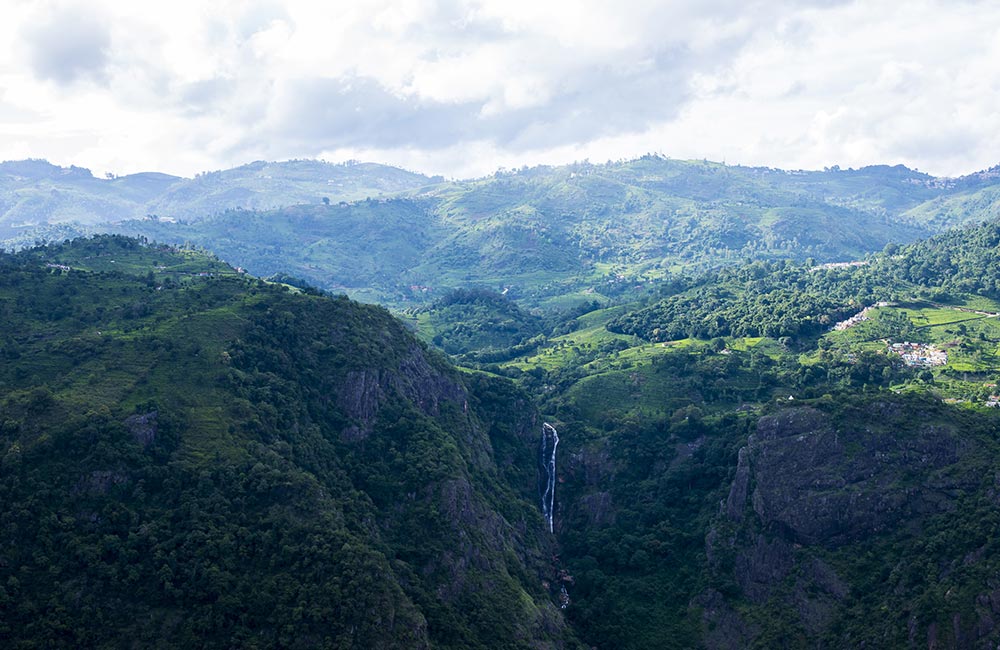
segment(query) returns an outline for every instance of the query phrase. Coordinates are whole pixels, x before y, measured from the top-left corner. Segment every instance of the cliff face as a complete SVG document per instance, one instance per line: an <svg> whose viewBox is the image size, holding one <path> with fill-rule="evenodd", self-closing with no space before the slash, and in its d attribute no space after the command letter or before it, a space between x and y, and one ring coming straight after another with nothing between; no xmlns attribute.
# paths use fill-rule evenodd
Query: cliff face
<svg viewBox="0 0 1000 650"><path fill-rule="evenodd" d="M826 647L868 643L974 647L1000 638L991 599L997 558L973 557L964 548L977 548L989 534L968 522L969 512L993 506L992 474L984 471L997 454L989 427L978 415L949 413L940 404L887 397L831 413L808 407L787 409L762 418L743 449L727 496L720 504L720 513L706 538L706 553L715 585L692 602L702 610L705 640L710 647L725 648L775 642ZM963 526L970 534L950 549L940 531ZM922 576L909 575L909 562L931 563L934 569ZM946 582L940 609L928 609ZM857 619L859 610L870 609L875 602L884 607ZM864 575L874 569L883 576Z"/></svg>
<svg viewBox="0 0 1000 650"><path fill-rule="evenodd" d="M277 415L302 446L302 431L337 461L351 485L371 502L370 516L361 524L392 556L392 579L427 620L427 641L434 646L486 647L500 637L516 647L556 648L573 639L543 582L551 547L530 488L535 479L536 420L528 399L505 382L479 377L463 378L440 357L429 351L383 310L343 300L293 298L253 314L245 338L231 349L231 358L243 386L281 386L289 408Z"/></svg>
<svg viewBox="0 0 1000 650"><path fill-rule="evenodd" d="M737 474L726 503L727 517L740 522L748 508L766 528L784 531L791 542L836 547L889 529L919 515L951 509L957 491L974 487L978 480L955 465L968 450L969 443L960 439L953 428L943 423L911 421L898 404L883 401L867 406L867 423L860 428L838 429L827 415L810 408L792 409L759 420L757 431L741 454Z"/></svg>

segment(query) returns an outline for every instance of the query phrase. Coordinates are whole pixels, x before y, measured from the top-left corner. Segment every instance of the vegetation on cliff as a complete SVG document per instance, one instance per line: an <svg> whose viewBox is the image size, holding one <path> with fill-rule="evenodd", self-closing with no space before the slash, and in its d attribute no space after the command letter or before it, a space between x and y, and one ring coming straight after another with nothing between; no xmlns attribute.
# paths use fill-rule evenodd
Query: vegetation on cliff
<svg viewBox="0 0 1000 650"><path fill-rule="evenodd" d="M534 499L534 418L524 396L501 381L459 375L381 308L299 292L242 275L205 256L114 237L104 237L0 257L0 310L5 327L0 342L0 593L0 639L9 647L113 647L125 639L149 646L444 648L572 646L573 638L543 581L551 574L551 552Z"/></svg>

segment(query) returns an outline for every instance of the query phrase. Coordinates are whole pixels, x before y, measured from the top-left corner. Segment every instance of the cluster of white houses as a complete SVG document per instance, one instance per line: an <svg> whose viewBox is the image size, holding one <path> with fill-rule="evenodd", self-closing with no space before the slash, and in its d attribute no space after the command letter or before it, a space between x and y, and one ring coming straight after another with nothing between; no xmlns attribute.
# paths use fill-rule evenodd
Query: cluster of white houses
<svg viewBox="0 0 1000 650"><path fill-rule="evenodd" d="M845 330L869 319L870 312L874 309L888 306L889 302L881 301L873 305L865 308L863 310L843 321L836 323L833 328L834 330L839 331Z"/></svg>
<svg viewBox="0 0 1000 650"><path fill-rule="evenodd" d="M905 364L909 366L927 367L947 365L948 359L947 351L939 349L933 346L920 343L906 342L901 343L889 343L889 351L900 355L903 359Z"/></svg>

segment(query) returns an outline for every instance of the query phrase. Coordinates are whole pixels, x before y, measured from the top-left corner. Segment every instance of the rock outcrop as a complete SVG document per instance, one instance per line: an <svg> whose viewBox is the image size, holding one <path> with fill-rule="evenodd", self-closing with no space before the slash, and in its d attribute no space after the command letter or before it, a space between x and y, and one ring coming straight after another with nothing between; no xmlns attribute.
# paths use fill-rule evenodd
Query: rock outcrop
<svg viewBox="0 0 1000 650"><path fill-rule="evenodd" d="M710 649L752 646L761 631L754 623L779 617L810 640L812 647L836 647L828 642L835 622L841 621L858 595L849 579L856 553L890 537L902 545L918 543L923 521L952 516L968 496L982 490L983 476L975 461L978 448L958 423L949 420L937 404L906 404L902 400L882 399L834 415L809 406L786 409L762 418L740 453L727 497L721 501L719 514L705 541L710 570L721 584L735 585L739 596L708 589L691 603L702 610L703 638ZM983 585L973 602L954 601L951 612L914 615L907 625L894 625L900 616L882 613L888 624L881 642L907 637L913 647L981 647L998 636L1000 580ZM900 579L889 596L903 607L916 607L920 592ZM986 561L982 553L955 558L939 571ZM895 571L905 572L905 560Z"/></svg>
<svg viewBox="0 0 1000 650"><path fill-rule="evenodd" d="M766 529L784 532L792 542L835 547L887 530L906 519L951 508L958 493L979 483L975 475L942 471L956 463L964 449L954 432L942 424L926 423L897 428L892 425L901 415L894 404L881 402L868 406L874 424L853 428L835 427L827 415L810 407L790 409L760 419L757 430L740 453L740 463L725 506L727 518L740 522L749 508ZM912 481L919 474L919 483Z"/></svg>

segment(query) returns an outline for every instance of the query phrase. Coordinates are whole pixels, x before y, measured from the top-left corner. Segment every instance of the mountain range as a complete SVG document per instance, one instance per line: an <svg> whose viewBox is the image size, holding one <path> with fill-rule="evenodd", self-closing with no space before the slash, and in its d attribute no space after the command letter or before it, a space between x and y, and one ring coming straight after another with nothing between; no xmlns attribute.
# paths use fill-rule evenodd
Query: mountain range
<svg viewBox="0 0 1000 650"><path fill-rule="evenodd" d="M900 166L873 166L855 170L791 171L649 157L615 163L526 168L474 180L446 181L371 163L334 165L312 161L254 164L185 180L152 173L98 180L80 168L58 168L39 161L0 164L1 225L9 247L110 230L169 243L201 246L262 277L279 271L363 300L401 307L439 298L450 290L473 284L507 292L525 304L548 309L562 308L592 297L611 299L676 273L695 272L748 259L813 259L824 262L858 259L891 243L904 243L992 214L1000 173L995 169L955 179L937 178Z"/></svg>
<svg viewBox="0 0 1000 650"><path fill-rule="evenodd" d="M175 219L201 218L228 209L269 209L302 203L354 200L414 189L438 180L388 166L364 163L333 164L311 160L299 160L280 163L255 162L228 170L202 173L191 179L155 172L96 178L88 169L72 166L66 169L41 160L0 162L0 232L9 234L19 228L60 223L96 224L160 214Z"/></svg>
<svg viewBox="0 0 1000 650"><path fill-rule="evenodd" d="M1000 460L1000 224L990 215L995 169L958 179L937 179L899 166L797 173L648 157L627 162L518 170L472 181L413 178L414 186L356 200L320 194L307 203L257 210L228 204L215 213L20 227L7 245L49 235L114 231L0 254L0 630L0 642L15 647L143 646L393 648L689 648L994 647L1000 640L1000 524L996 468ZM58 168L31 164L103 188L141 185ZM393 308L353 301L343 291Z"/></svg>

